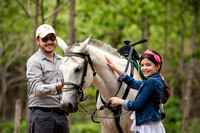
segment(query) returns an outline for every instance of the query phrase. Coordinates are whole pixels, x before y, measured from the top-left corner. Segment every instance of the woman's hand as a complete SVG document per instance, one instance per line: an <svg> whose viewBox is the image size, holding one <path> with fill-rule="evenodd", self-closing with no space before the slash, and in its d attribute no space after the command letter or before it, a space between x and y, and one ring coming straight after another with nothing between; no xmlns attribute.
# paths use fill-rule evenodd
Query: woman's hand
<svg viewBox="0 0 200 133"><path fill-rule="evenodd" d="M111 99L110 97L110 101L112 105L122 105L124 100L120 98L116 97L112 97Z"/></svg>

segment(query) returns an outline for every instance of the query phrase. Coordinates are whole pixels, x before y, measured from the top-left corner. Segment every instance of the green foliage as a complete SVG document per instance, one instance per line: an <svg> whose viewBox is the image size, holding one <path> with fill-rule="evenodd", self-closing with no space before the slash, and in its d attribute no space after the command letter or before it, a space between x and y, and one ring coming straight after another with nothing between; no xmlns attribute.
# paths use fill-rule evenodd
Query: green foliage
<svg viewBox="0 0 200 133"><path fill-rule="evenodd" d="M182 108L182 100L176 97L174 98L170 98L166 104L165 103L164 108L166 113L166 117L163 121L163 124L167 133L179 133L181 132L182 120L182 112L183 114L182 110L183 106ZM190 121L188 127L188 133L195 133L200 132L200 123L198 118L195 118L189 117Z"/></svg>
<svg viewBox="0 0 200 133"><path fill-rule="evenodd" d="M20 129L20 133L27 133L27 129L28 121L27 123L26 119L23 118L21 121Z"/></svg>
<svg viewBox="0 0 200 133"><path fill-rule="evenodd" d="M101 133L101 131L100 124L92 123L84 123L86 124L81 124L71 125L70 128L70 132L73 133Z"/></svg>
<svg viewBox="0 0 200 133"><path fill-rule="evenodd" d="M14 130L14 121L7 121L9 122L0 123L0 132L3 133L12 133Z"/></svg>
<svg viewBox="0 0 200 133"><path fill-rule="evenodd" d="M2 123L0 123L0 133L12 133L14 130L14 121L12 120L13 121L9 121ZM20 133L26 133L27 131L27 123L26 119L22 118L24 119L22 119L20 125L21 123L20 128Z"/></svg>
<svg viewBox="0 0 200 133"><path fill-rule="evenodd" d="M194 78L193 81L195 85L199 86L200 82L197 78Z"/></svg>
<svg viewBox="0 0 200 133"><path fill-rule="evenodd" d="M168 81L168 84L170 91L174 91L178 92L177 98L178 96L179 98L180 94L179 92L181 91L180 88L181 90L180 86L179 82L181 82L176 78L172 78L177 76L173 73L171 72L168 72L166 76L166 81Z"/></svg>
<svg viewBox="0 0 200 133"><path fill-rule="evenodd" d="M84 95L84 96L88 98L84 101L80 103L81 105L79 107L79 111L75 113L70 114L71 116L71 123L72 125L89 123L93 120L91 120L91 115L90 115L82 109L82 107L90 113L91 113L95 110L96 106L96 89L92 84L90 87L85 90Z"/></svg>
<svg viewBox="0 0 200 133"><path fill-rule="evenodd" d="M190 120L192 121L189 123L189 125L188 129L189 133L199 133L200 131L200 123L198 118L194 118Z"/></svg>
<svg viewBox="0 0 200 133"><path fill-rule="evenodd" d="M182 111L181 100L177 98L170 98L167 103L166 103L164 107L166 114L166 118L165 118L163 123L167 133L180 133L181 129Z"/></svg>
<svg viewBox="0 0 200 133"><path fill-rule="evenodd" d="M197 47L194 52L194 55L196 59L200 59L200 47Z"/></svg>

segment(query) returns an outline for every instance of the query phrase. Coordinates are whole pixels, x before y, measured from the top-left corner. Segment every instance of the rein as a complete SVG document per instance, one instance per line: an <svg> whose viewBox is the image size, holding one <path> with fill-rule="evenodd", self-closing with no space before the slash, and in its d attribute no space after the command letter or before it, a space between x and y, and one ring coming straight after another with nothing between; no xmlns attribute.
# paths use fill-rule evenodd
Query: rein
<svg viewBox="0 0 200 133"><path fill-rule="evenodd" d="M78 91L78 95L81 96L80 99L80 101L83 101L88 97L84 98L83 99L84 95L83 89L82 89L85 82L85 80L84 80L87 74L87 70L88 64L89 63L93 72L93 76L96 76L96 72L94 68L94 65L92 61L88 52L86 51L84 52L70 52L63 54L66 56L70 56L68 57L75 56L85 59L84 60L84 65L83 72L81 80L81 83L78 85L74 83L70 82L64 82L62 79L62 88L63 86L62 90L63 92L70 91L74 89L77 89ZM64 87L64 85L70 85L74 87Z"/></svg>
<svg viewBox="0 0 200 133"><path fill-rule="evenodd" d="M89 112L79 103L80 106L83 110L84 113L85 112L90 115L92 116L93 114L93 117L100 118L115 119L113 118L119 117L128 113L130 111L126 111L125 113L111 117L104 116L94 115L94 112ZM98 111L102 111L100 110L94 109L97 110L95 112ZM81 110L79 110L81 111L83 111ZM98 123L99 123L99 122L98 121Z"/></svg>

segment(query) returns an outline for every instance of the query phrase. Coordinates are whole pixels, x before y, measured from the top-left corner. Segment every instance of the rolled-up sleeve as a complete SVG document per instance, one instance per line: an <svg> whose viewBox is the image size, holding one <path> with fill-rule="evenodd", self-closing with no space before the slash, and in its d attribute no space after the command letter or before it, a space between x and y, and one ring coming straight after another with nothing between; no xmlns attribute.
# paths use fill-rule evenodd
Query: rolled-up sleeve
<svg viewBox="0 0 200 133"><path fill-rule="evenodd" d="M44 79L44 73L43 73L40 65L33 61L28 61L27 64L27 70L26 74L27 76L28 82L27 86L28 84L29 93L34 93L34 95L39 96L41 96L53 94L57 94L56 85L56 83L54 83L48 84L44 83L43 77Z"/></svg>
<svg viewBox="0 0 200 133"><path fill-rule="evenodd" d="M125 109L129 111L128 109L128 105L127 105L129 100L124 100L122 105L124 108Z"/></svg>
<svg viewBox="0 0 200 133"><path fill-rule="evenodd" d="M123 72L122 75L117 79L121 82L124 81L122 80L126 78L127 74L128 73Z"/></svg>

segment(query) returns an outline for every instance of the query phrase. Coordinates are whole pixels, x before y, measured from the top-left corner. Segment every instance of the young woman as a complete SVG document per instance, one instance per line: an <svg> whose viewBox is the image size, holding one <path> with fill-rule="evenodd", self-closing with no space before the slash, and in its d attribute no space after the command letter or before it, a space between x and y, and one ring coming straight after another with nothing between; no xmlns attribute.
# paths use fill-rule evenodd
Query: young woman
<svg viewBox="0 0 200 133"><path fill-rule="evenodd" d="M134 111L132 115L131 116L132 121L133 119L133 123L130 130L135 132L138 133L165 133L165 130L161 122L161 116L159 112L160 101L163 91L164 86L160 76L160 72L162 65L162 60L160 55L155 51L148 50L141 55L140 61L141 69L145 77L148 77L143 81L138 81L129 76L124 72L122 71L106 56L105 57L107 61L107 65L113 70L117 72L120 77L119 79L126 83L129 87L138 90L138 93L135 99L135 101L125 100L122 99L117 97L112 97L110 100L113 106L114 105L122 105L126 110L130 111Z"/></svg>

